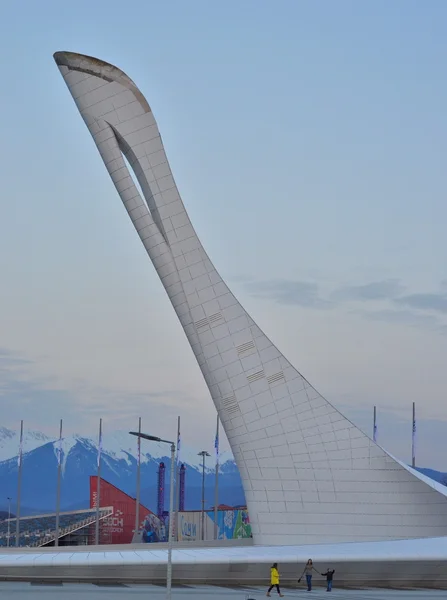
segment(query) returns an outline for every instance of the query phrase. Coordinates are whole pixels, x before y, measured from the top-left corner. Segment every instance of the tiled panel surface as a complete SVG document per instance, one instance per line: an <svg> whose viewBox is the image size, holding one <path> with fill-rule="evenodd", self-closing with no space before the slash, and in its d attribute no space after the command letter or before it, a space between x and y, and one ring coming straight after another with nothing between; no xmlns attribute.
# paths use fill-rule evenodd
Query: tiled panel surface
<svg viewBox="0 0 447 600"><path fill-rule="evenodd" d="M149 106L132 81L116 67L79 55L57 52L55 59L80 112L86 123L139 236L155 266L189 340L221 418L242 477L256 543L280 544L389 539L447 534L447 499L390 457L352 424L316 391L283 356L245 311L222 280L203 248L189 220L172 175L156 122ZM122 156L127 157L144 197L138 190Z"/></svg>

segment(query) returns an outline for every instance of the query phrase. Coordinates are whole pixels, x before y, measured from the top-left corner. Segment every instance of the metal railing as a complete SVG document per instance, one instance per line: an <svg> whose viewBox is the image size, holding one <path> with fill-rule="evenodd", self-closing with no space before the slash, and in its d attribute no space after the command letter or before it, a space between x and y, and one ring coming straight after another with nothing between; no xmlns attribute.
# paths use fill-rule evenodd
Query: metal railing
<svg viewBox="0 0 447 600"><path fill-rule="evenodd" d="M65 527L60 529L58 538L60 538L95 523L96 521L96 510L92 508L92 514L84 519L70 524ZM25 546L32 548L44 546L50 543L56 539L56 530L51 529L47 529L42 532L43 536L27 545ZM113 515L113 507L105 507L101 509L100 521L104 520L104 519ZM40 536L41 532L40 530L29 530L20 534L20 538L25 538L37 535ZM74 511L66 514L75 514L87 511ZM10 535L10 540L15 539L15 535Z"/></svg>

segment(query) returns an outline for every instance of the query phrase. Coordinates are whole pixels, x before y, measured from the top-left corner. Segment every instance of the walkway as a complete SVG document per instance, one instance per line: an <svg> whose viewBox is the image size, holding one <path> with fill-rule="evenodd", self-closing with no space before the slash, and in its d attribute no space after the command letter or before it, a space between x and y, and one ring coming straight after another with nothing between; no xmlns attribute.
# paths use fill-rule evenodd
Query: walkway
<svg viewBox="0 0 447 600"><path fill-rule="evenodd" d="M165 600L165 589L159 586L137 585L102 585L80 584L46 585L23 583L0 582L0 599L11 600L131 600L149 599L158 600ZM172 600L245 600L249 598L256 600L265 600L265 590L245 588L224 588L216 586L182 586L173 588ZM429 590L346 590L334 589L329 597L334 600L447 600L447 591ZM317 588L308 594L305 589L284 591L285 599L297 600L311 597L314 600L328 599L327 591ZM272 593L272 600L276 600L277 596Z"/></svg>

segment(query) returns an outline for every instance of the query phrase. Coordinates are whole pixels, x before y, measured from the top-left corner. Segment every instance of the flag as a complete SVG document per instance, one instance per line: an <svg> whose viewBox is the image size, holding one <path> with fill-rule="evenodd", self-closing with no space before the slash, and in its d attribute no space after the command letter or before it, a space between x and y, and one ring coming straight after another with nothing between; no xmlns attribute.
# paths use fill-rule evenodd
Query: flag
<svg viewBox="0 0 447 600"><path fill-rule="evenodd" d="M141 417L139 417L138 431L137 444L137 466L139 467L141 463Z"/></svg>
<svg viewBox="0 0 447 600"><path fill-rule="evenodd" d="M139 467L141 463L141 439L138 435L137 442L137 463Z"/></svg>
<svg viewBox="0 0 447 600"><path fill-rule="evenodd" d="M62 453L62 421L61 419L60 426L60 433L58 447L57 453L57 457L58 467L61 465Z"/></svg>
<svg viewBox="0 0 447 600"><path fill-rule="evenodd" d="M216 435L215 438L215 444L214 444L216 456L216 462L218 462L219 458L219 418L217 421Z"/></svg>
<svg viewBox="0 0 447 600"><path fill-rule="evenodd" d="M373 415L373 440L376 444L377 440L377 427L376 410L376 406L374 406Z"/></svg>
<svg viewBox="0 0 447 600"><path fill-rule="evenodd" d="M100 464L101 455L102 449L102 419L100 419L99 436L98 447L98 451L97 464L99 470Z"/></svg>
<svg viewBox="0 0 447 600"><path fill-rule="evenodd" d="M57 455L58 465L59 466L61 465L62 449L62 437L60 437L59 442Z"/></svg>
<svg viewBox="0 0 447 600"><path fill-rule="evenodd" d="M22 463L23 445L23 421L21 421L20 441L19 444L18 463L18 467L20 468Z"/></svg>
<svg viewBox="0 0 447 600"><path fill-rule="evenodd" d="M21 437L19 446L18 461L18 465L20 468L22 461L22 455L23 449L22 451L23 445L23 441Z"/></svg>
<svg viewBox="0 0 447 600"><path fill-rule="evenodd" d="M416 420L414 416L413 420L412 435L412 456L414 459L415 455L415 447L416 429Z"/></svg>

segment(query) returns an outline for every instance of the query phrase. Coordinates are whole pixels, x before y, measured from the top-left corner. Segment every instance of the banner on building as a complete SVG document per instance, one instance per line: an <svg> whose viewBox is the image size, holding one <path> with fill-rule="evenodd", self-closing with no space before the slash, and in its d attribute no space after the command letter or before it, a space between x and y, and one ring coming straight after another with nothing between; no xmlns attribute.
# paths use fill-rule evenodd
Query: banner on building
<svg viewBox="0 0 447 600"><path fill-rule="evenodd" d="M101 526L101 534L104 539L102 543L119 544L127 544L133 542L136 534L135 530L136 508L136 500L102 478L100 484L100 501L101 507L112 507L114 511L112 515L104 519ZM97 476L90 476L90 508L96 508L97 502ZM146 516L152 514L149 509L140 503L140 508L139 513L142 517L140 524L141 532Z"/></svg>
<svg viewBox="0 0 447 600"><path fill-rule="evenodd" d="M248 514L246 510L219 510L217 514L218 534L218 539L239 539L252 537ZM202 539L201 532L201 511L179 512L178 519L178 541L194 541ZM204 540L214 540L214 521L215 515L213 511L205 511L204 530Z"/></svg>
<svg viewBox="0 0 447 600"><path fill-rule="evenodd" d="M133 543L147 543L166 542L168 535L169 518L162 520L156 515L152 513L148 513L144 519L141 530L134 536Z"/></svg>

